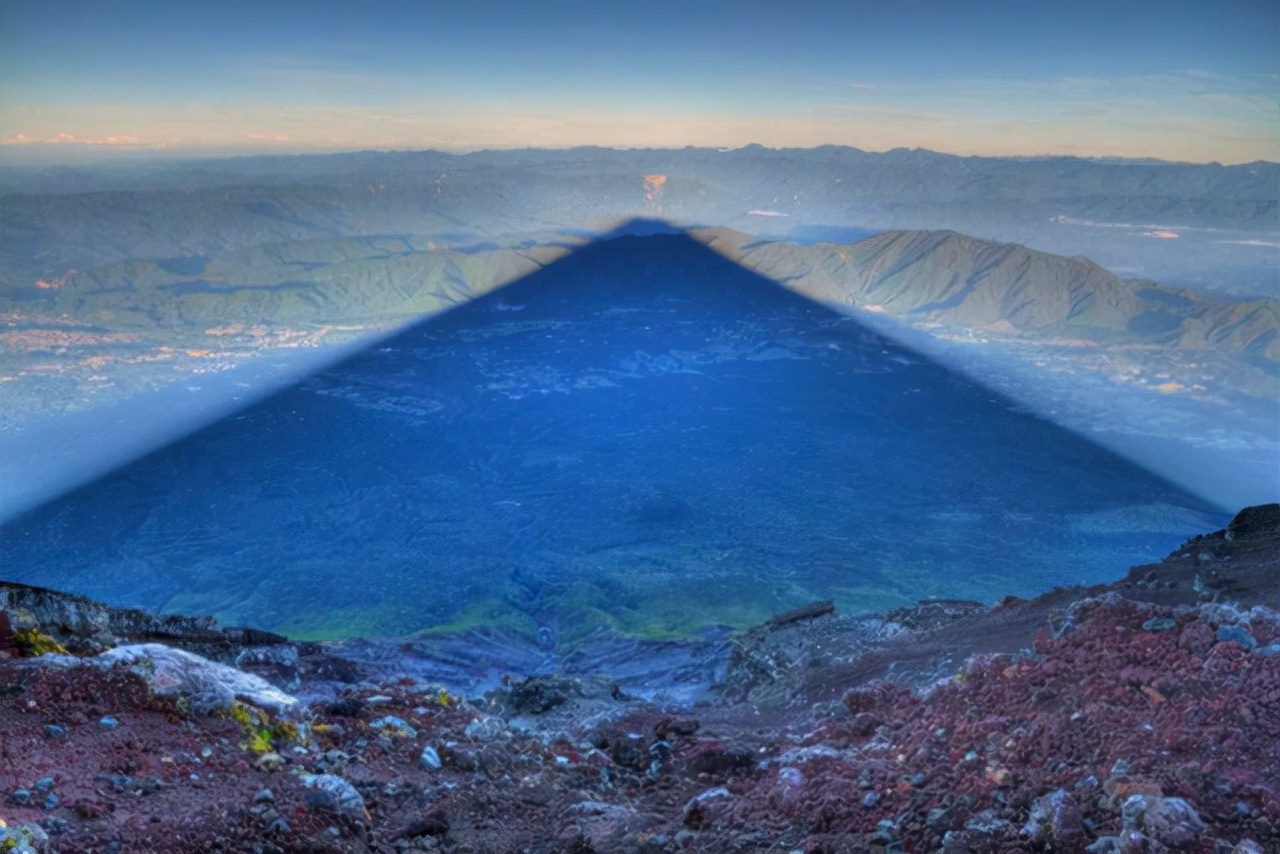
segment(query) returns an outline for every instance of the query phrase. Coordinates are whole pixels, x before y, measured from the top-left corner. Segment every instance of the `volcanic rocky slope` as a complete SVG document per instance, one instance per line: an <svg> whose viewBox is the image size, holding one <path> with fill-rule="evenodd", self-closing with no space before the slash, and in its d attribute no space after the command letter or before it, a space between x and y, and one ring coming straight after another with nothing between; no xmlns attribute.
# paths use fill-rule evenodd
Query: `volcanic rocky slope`
<svg viewBox="0 0 1280 854"><path fill-rule="evenodd" d="M154 621L48 591L2 586L0 764L4 850L69 852L210 850L431 852L924 851L1265 852L1280 847L1280 613L1280 504L1246 509L1225 530L1193 539L1160 563L1137 568L1115 585L1063 590L986 609L973 603L932 602L879 617L840 616L821 604L779 617L740 636L715 700L682 709L634 699L625 686L563 674L511 678L506 686L469 700L415 679L376 678L331 645L293 644L265 635L217 631L205 621ZM118 644L97 658L47 653L59 642L80 655ZM222 666L179 652L185 644L229 663ZM312 701L294 703L265 679ZM163 634L169 646L128 644Z"/></svg>

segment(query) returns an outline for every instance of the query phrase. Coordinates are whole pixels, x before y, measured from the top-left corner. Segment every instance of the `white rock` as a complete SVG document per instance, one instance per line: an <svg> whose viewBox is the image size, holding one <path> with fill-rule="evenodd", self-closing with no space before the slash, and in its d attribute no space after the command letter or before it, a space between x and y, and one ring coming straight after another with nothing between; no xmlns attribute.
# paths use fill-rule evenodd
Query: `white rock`
<svg viewBox="0 0 1280 854"><path fill-rule="evenodd" d="M420 762L423 767L428 770L440 770L442 767L442 762L437 750L432 746L428 745L423 748L420 754Z"/></svg>
<svg viewBox="0 0 1280 854"><path fill-rule="evenodd" d="M239 699L260 707L278 711L294 706L298 701L259 677L182 650L154 643L119 646L86 661L106 669L122 662L145 680L157 696L181 695L190 698L193 707L202 712L230 708L234 700Z"/></svg>

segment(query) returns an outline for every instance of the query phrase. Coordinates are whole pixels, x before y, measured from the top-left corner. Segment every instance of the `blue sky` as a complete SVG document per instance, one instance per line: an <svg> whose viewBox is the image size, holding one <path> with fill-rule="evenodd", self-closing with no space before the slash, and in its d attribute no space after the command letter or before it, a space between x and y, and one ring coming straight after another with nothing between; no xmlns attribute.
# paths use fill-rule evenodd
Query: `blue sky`
<svg viewBox="0 0 1280 854"><path fill-rule="evenodd" d="M1277 118L1280 59L1280 3L1273 0L1073 0L947 0L667 2L254 2L43 2L0 1L0 148L72 153L111 148L190 153L437 147L458 150L529 145L852 145L873 150L914 145L965 154L1083 154L1232 162L1280 158Z"/></svg>

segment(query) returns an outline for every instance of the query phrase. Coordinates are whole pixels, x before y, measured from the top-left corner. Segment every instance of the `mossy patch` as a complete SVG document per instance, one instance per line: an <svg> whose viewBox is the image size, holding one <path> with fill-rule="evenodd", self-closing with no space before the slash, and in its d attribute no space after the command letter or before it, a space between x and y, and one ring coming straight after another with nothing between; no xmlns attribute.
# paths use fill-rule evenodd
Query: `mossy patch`
<svg viewBox="0 0 1280 854"><path fill-rule="evenodd" d="M37 627L16 630L13 634L13 642L22 657L34 657L50 653L59 654L67 654L67 650L53 638L43 633Z"/></svg>
<svg viewBox="0 0 1280 854"><path fill-rule="evenodd" d="M297 744L303 739L297 724L285 721L274 720L263 710L236 701L228 713L230 717L240 725L244 735L240 746L244 749L259 754L263 754L275 751L286 744Z"/></svg>
<svg viewBox="0 0 1280 854"><path fill-rule="evenodd" d="M422 611L408 604L383 602L366 606L356 606L338 609L310 611L268 628L295 640L316 641L382 637L412 633L423 619Z"/></svg>
<svg viewBox="0 0 1280 854"><path fill-rule="evenodd" d="M572 648L600 631L637 640L678 641L694 639L709 628L745 629L762 623L779 613L822 599L833 598L842 613L882 611L916 603L895 587L878 584L812 590L790 582L764 587L726 578L698 579L694 573L682 581L647 579L643 572L621 581L617 572L598 578L581 578L528 603L493 597L469 603L452 614L433 621L423 609L398 601L309 612L269 628L297 640L328 640L396 636L426 638L464 634L473 631L500 631L535 645L541 625L554 625L560 650Z"/></svg>
<svg viewBox="0 0 1280 854"><path fill-rule="evenodd" d="M539 627L536 620L510 603L496 599L488 599L469 604L450 620L425 627L414 634L419 637L426 637L457 634L479 629L502 628L527 637L532 640L536 639Z"/></svg>

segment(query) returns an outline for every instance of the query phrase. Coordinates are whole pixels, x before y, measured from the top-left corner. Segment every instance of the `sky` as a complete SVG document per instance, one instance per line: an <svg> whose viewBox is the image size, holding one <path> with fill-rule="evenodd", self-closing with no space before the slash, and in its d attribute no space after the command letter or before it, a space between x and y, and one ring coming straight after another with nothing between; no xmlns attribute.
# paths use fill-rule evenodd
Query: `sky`
<svg viewBox="0 0 1280 854"><path fill-rule="evenodd" d="M593 145L628 147L848 145L874 151L916 146L958 154L1116 156L1227 163L1280 159L1280 0L782 0L602 0L371 2L39 0L0 0L0 162L80 160L125 153L191 155L386 149L472 149Z"/></svg>

